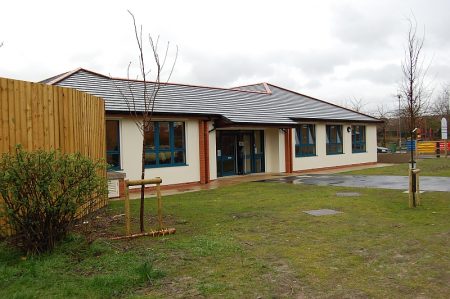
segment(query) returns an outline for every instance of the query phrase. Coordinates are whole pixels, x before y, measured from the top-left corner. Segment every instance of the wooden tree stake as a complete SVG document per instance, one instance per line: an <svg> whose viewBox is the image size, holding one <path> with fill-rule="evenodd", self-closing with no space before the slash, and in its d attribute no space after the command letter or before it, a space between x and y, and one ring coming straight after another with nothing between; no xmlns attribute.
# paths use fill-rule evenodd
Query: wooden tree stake
<svg viewBox="0 0 450 299"><path fill-rule="evenodd" d="M163 229L162 201L161 190L160 185L162 182L162 178L156 177L158 178L139 180L125 180L125 220L126 236L116 237L110 239L115 240L121 239L132 238L143 236L158 236L168 234L172 234L176 232L175 228ZM155 184L157 203L158 222L159 230L157 231L152 231L147 233L131 234L131 214L130 207L129 190L129 186L143 185L147 185L149 184Z"/></svg>

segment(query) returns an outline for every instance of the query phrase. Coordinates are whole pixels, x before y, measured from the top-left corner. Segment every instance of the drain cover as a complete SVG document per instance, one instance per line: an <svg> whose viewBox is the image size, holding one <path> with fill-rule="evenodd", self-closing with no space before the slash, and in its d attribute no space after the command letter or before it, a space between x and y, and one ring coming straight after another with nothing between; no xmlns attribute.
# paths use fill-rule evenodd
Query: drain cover
<svg viewBox="0 0 450 299"><path fill-rule="evenodd" d="M342 212L330 209L321 209L317 210L313 210L305 211L303 212L306 213L310 215L317 216L331 215L336 214L342 213Z"/></svg>
<svg viewBox="0 0 450 299"><path fill-rule="evenodd" d="M357 197L361 195L360 193L356 192L337 192L336 195L338 197Z"/></svg>

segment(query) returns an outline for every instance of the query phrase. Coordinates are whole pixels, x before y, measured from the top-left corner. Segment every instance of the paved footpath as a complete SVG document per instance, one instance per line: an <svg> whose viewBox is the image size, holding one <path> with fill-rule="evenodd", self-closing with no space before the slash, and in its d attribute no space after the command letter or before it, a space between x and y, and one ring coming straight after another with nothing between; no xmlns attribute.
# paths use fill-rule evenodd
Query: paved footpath
<svg viewBox="0 0 450 299"><path fill-rule="evenodd" d="M330 186L355 187L378 188L402 190L408 190L408 176L386 176L380 175L376 176L360 175L328 175L312 174L307 175L291 176L265 180L262 182L275 182L299 184ZM450 177L442 177L420 176L420 190L427 191L435 191L450 192Z"/></svg>

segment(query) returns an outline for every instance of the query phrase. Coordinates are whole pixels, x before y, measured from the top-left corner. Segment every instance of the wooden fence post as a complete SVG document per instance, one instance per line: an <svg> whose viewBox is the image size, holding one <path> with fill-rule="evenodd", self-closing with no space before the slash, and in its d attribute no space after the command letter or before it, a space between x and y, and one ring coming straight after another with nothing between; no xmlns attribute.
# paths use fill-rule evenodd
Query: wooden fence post
<svg viewBox="0 0 450 299"><path fill-rule="evenodd" d="M158 209L158 215L159 229L161 229L163 228L162 215L162 200L161 196L160 183L156 184L157 201Z"/></svg>
<svg viewBox="0 0 450 299"><path fill-rule="evenodd" d="M126 235L131 235L131 221L130 208L129 195L128 180L125 180L125 184L124 182L125 188L125 213L126 231Z"/></svg>

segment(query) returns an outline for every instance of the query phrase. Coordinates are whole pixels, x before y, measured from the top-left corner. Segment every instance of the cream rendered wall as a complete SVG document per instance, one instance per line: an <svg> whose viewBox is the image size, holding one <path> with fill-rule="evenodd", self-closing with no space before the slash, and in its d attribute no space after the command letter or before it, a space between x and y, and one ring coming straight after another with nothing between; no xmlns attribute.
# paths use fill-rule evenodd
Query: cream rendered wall
<svg viewBox="0 0 450 299"><path fill-rule="evenodd" d="M216 145L216 131L211 131L214 128L212 122L208 122L208 131L210 131L209 136L209 155L210 175L210 180L214 180L217 179L217 166Z"/></svg>
<svg viewBox="0 0 450 299"><path fill-rule="evenodd" d="M185 121L186 159L186 166L163 167L157 168L147 168L145 171L146 178L161 177L163 185L175 184L193 182L197 182L200 180L199 149L199 131L198 120L172 119L154 119L154 121ZM125 118L120 119L121 129L120 133L121 143L121 165L123 170L126 174L126 179L140 179L141 171L142 136L132 119Z"/></svg>
<svg viewBox="0 0 450 299"><path fill-rule="evenodd" d="M268 128L264 130L265 146L265 172L285 172L285 160L284 137L284 132L277 128Z"/></svg>
<svg viewBox="0 0 450 299"><path fill-rule="evenodd" d="M295 157L295 135L292 136L293 144L293 170L295 171L319 168L333 167L354 164L377 162L377 144L376 125L372 124L366 124L366 153L352 153L351 138L351 133L347 132L347 127L351 127L352 123L341 123L343 130L343 154L333 155L326 155L326 123L315 123L316 127L316 156L310 157ZM295 134L295 130L293 130L293 134Z"/></svg>

